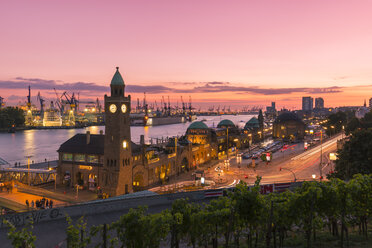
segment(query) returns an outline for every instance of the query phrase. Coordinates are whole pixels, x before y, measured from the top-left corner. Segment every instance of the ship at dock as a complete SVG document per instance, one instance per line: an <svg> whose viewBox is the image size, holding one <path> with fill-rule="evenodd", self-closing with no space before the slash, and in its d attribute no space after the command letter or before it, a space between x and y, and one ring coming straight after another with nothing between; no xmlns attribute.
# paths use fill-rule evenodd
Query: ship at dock
<svg viewBox="0 0 372 248"><path fill-rule="evenodd" d="M135 110L131 112L130 117L132 126L149 126L166 125L173 124L184 123L188 121L194 121L196 118L191 102L191 97L189 97L189 102L187 103L184 102L182 96L181 99L182 107L178 107L178 101L176 106L171 106L170 100L168 95L168 102L165 101L164 96L162 98L159 105L156 100L151 104L148 103L146 99L146 93L144 93L143 103L141 105L139 99L137 99L137 105Z"/></svg>
<svg viewBox="0 0 372 248"><path fill-rule="evenodd" d="M65 91L60 95L54 88L56 99L47 99L41 96L39 91L36 97L37 103L31 101L31 88L29 85L28 89L27 102L24 104L19 104L18 107L24 110L25 116L25 125L27 129L54 129L73 128L77 128L94 125L104 125L104 114L101 110L101 106L99 100L94 101L88 100L89 101L79 99L79 92L76 96L73 92L71 95ZM49 102L49 104L45 103Z"/></svg>

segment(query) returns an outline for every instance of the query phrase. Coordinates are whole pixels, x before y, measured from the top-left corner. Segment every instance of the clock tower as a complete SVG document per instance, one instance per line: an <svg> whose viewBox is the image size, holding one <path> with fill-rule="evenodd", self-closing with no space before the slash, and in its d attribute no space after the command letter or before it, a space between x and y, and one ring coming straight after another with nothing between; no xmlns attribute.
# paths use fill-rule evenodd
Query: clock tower
<svg viewBox="0 0 372 248"><path fill-rule="evenodd" d="M130 125L131 95L125 96L125 86L124 81L119 71L119 67L116 67L116 71L110 84L111 92L110 96L104 95L105 117L105 128L104 151L104 165L103 167L100 185L102 186L104 192L112 196L130 193L133 192L132 185L132 162Z"/></svg>

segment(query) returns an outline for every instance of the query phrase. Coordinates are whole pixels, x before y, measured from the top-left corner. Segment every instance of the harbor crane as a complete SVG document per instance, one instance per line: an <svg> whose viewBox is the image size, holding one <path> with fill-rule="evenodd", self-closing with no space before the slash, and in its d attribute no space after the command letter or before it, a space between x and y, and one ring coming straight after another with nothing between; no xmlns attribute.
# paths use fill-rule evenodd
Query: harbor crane
<svg viewBox="0 0 372 248"><path fill-rule="evenodd" d="M193 110L192 105L192 100L190 95L189 98L189 109L190 115L192 112L192 108Z"/></svg>
<svg viewBox="0 0 372 248"><path fill-rule="evenodd" d="M168 115L171 115L171 108L169 95L168 97Z"/></svg>
<svg viewBox="0 0 372 248"><path fill-rule="evenodd" d="M44 105L45 99L41 97L40 91L39 90L37 97L38 102L39 100L40 106L40 118L43 119L44 113L44 109L45 103Z"/></svg>
<svg viewBox="0 0 372 248"><path fill-rule="evenodd" d="M59 97L59 96L55 88L54 89L55 93L57 98L55 102L55 103L58 108L60 112L61 117L62 116L64 112L64 105L62 103L61 98L63 97Z"/></svg>
<svg viewBox="0 0 372 248"><path fill-rule="evenodd" d="M68 117L68 125L73 126L75 125L75 109L77 105L77 101L73 92L71 97L66 91L61 95L66 98L66 100L69 105L70 105L70 109Z"/></svg>
<svg viewBox="0 0 372 248"><path fill-rule="evenodd" d="M182 107L183 115L185 115L186 111L186 107L184 102L182 96L181 97Z"/></svg>
<svg viewBox="0 0 372 248"><path fill-rule="evenodd" d="M29 84L28 88L27 105L26 122L27 125L32 125L33 123L33 119L31 105L31 88Z"/></svg>
<svg viewBox="0 0 372 248"><path fill-rule="evenodd" d="M163 110L164 115L166 115L167 111L167 104L164 98L164 96L162 96Z"/></svg>

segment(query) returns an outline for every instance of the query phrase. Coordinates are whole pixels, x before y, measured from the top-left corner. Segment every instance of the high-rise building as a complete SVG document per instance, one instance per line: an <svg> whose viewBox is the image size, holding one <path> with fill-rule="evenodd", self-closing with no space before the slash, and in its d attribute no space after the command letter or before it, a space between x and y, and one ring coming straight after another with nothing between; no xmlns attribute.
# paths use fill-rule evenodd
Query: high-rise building
<svg viewBox="0 0 372 248"><path fill-rule="evenodd" d="M275 103L276 102L271 102L271 106L267 106L266 108L266 112L271 113L272 113L276 112Z"/></svg>
<svg viewBox="0 0 372 248"><path fill-rule="evenodd" d="M313 109L313 98L311 97L303 97L302 100L302 110L305 111L312 111Z"/></svg>
<svg viewBox="0 0 372 248"><path fill-rule="evenodd" d="M316 98L315 101L315 109L323 109L324 107L324 99L320 97L318 98Z"/></svg>

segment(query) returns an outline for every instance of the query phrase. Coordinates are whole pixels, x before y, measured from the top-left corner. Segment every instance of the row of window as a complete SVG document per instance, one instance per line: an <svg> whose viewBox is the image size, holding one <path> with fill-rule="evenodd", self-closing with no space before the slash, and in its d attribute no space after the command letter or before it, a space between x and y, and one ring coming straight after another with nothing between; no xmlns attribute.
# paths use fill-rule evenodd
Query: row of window
<svg viewBox="0 0 372 248"><path fill-rule="evenodd" d="M97 155L92 155L78 154L64 153L62 156L62 160L65 161L85 162L92 163L99 163L99 156Z"/></svg>
<svg viewBox="0 0 372 248"><path fill-rule="evenodd" d="M118 165L117 164L117 160L107 159L107 166L111 166L110 167ZM124 159L122 161L122 166L126 166L130 165L130 159L128 158Z"/></svg>

